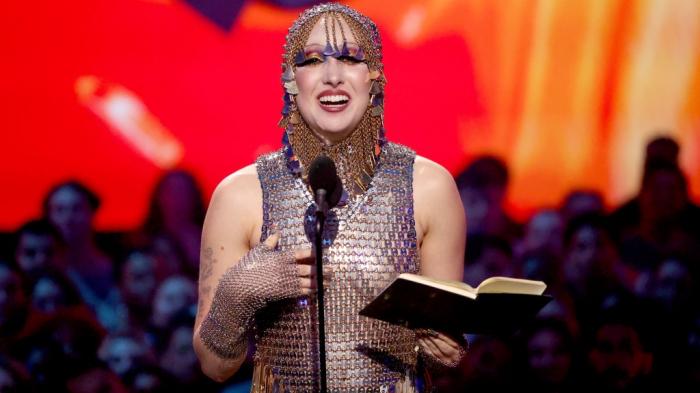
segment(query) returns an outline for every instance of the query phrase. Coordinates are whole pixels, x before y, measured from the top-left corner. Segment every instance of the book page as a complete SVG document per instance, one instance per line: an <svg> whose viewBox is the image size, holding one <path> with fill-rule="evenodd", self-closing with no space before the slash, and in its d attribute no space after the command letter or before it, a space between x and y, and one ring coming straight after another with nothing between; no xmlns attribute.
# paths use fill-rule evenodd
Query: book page
<svg viewBox="0 0 700 393"><path fill-rule="evenodd" d="M546 288L546 284L542 281L538 281L506 277L499 277L497 276L488 278L481 282L477 289L477 293L515 293L535 295L541 295Z"/></svg>
<svg viewBox="0 0 700 393"><path fill-rule="evenodd" d="M477 290L469 285L465 283L457 281L442 280L410 273L401 273L398 278L404 279L433 287L465 296L473 299L476 298Z"/></svg>

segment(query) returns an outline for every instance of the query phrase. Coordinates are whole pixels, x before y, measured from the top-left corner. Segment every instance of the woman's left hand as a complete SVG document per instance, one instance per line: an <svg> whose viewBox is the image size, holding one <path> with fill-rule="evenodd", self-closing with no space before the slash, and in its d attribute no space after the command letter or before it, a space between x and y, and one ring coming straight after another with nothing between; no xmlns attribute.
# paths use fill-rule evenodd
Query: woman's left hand
<svg viewBox="0 0 700 393"><path fill-rule="evenodd" d="M466 339L460 344L447 335L431 329L418 329L416 332L418 341L423 353L431 357L435 361L440 364L447 367L456 367L460 362L466 353Z"/></svg>

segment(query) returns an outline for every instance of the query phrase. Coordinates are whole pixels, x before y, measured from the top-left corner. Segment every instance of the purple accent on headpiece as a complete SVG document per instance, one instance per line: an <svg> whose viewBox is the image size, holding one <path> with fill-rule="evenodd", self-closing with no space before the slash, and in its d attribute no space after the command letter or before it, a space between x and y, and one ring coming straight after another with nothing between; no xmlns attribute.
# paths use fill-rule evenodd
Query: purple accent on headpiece
<svg viewBox="0 0 700 393"><path fill-rule="evenodd" d="M294 60L294 61L297 66L303 63L306 59L305 54L303 50L299 50L296 54Z"/></svg>
<svg viewBox="0 0 700 393"><path fill-rule="evenodd" d="M349 50L347 46L347 42L344 42L341 51L340 56L349 56L350 54Z"/></svg>
<svg viewBox="0 0 700 393"><path fill-rule="evenodd" d="M291 98L290 98L288 93L284 93L283 95L283 99L284 105L283 104L282 114L283 116L287 116L290 112L291 106Z"/></svg>
<svg viewBox="0 0 700 393"><path fill-rule="evenodd" d="M360 47L358 50L356 55L355 56L356 59L360 61L366 60L365 59L365 55L363 49Z"/></svg>
<svg viewBox="0 0 700 393"><path fill-rule="evenodd" d="M283 131L282 144L285 145L285 149L287 148L289 144L289 140L287 132L285 131L284 133Z"/></svg>
<svg viewBox="0 0 700 393"><path fill-rule="evenodd" d="M379 106L383 105L383 94L377 94L376 96L375 94L372 100L372 106Z"/></svg>
<svg viewBox="0 0 700 393"><path fill-rule="evenodd" d="M282 81L285 82L289 82L293 80L294 80L294 78L291 67L289 67L283 64L284 70L282 77Z"/></svg>
<svg viewBox="0 0 700 393"><path fill-rule="evenodd" d="M325 47L322 53L324 56L328 56L335 57L337 52L335 50L332 45L328 42Z"/></svg>

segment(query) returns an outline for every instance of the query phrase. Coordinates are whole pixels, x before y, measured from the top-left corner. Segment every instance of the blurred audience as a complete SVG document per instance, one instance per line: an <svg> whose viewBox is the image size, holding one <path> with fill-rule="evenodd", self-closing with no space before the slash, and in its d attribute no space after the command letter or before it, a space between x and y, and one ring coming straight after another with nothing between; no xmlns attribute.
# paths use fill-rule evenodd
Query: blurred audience
<svg viewBox="0 0 700 393"><path fill-rule="evenodd" d="M564 321L554 318L540 318L524 329L517 338L515 348L518 354L520 364L518 368L520 385L523 391L535 391L545 393L555 393L582 392L580 385L582 361L577 338Z"/></svg>
<svg viewBox="0 0 700 393"><path fill-rule="evenodd" d="M134 250L127 254L126 260L121 265L119 282L121 294L123 300L128 309L129 315L128 319L131 325L146 326L149 322L151 315L152 304L156 289L164 272L159 272L158 265L158 261L151 253L144 250Z"/></svg>
<svg viewBox="0 0 700 393"><path fill-rule="evenodd" d="M547 253L556 256L561 256L563 251L563 233L567 222L558 211L550 209L543 209L534 214L525 226L525 230L524 235L521 241L517 242L517 256L521 256L525 254L538 251Z"/></svg>
<svg viewBox="0 0 700 393"><path fill-rule="evenodd" d="M48 314L56 313L64 308L81 306L83 303L79 293L73 284L60 270L51 269L47 269L34 277L31 289L31 305L36 310Z"/></svg>
<svg viewBox="0 0 700 393"><path fill-rule="evenodd" d="M588 327L588 343L586 348L588 359L588 376L583 380L587 383L586 391L607 392L657 392L661 386L657 386L653 372L653 363L654 359L652 342L654 314L644 304L635 300L622 297L602 306L596 318Z"/></svg>
<svg viewBox="0 0 700 393"><path fill-rule="evenodd" d="M152 249L162 260L168 274L185 274L196 279L198 272L201 231L206 207L200 188L194 176L189 172L182 170L173 170L163 174L156 184L150 200L148 215L141 229L138 242L150 245Z"/></svg>
<svg viewBox="0 0 700 393"><path fill-rule="evenodd" d="M565 226L574 219L583 215L595 214L604 215L605 213L605 206L603 198L599 191L578 189L572 191L566 195L561 205L560 212Z"/></svg>
<svg viewBox="0 0 700 393"><path fill-rule="evenodd" d="M573 188L555 207L542 207L520 224L508 214L503 203L508 185L508 169L503 161L492 156L478 157L456 178L469 224L463 279L474 287L489 276L511 276L545 281L552 301L517 334L509 336L471 335L469 353L457 369L433 370L431 382L441 392L531 390L544 393L567 392L645 392L661 389L676 392L700 392L700 319L698 286L700 261L700 209L689 195L685 175L677 162L681 147L668 136L649 141L638 194L621 206L606 206L599 191ZM250 390L250 364L226 384L215 384L202 375L191 342L197 302L198 253L205 203L193 174L177 169L163 173L153 191L148 214L142 225L122 233L97 232L92 223L101 203L96 193L75 180L56 184L45 196L43 218L26 221L0 249L0 392L151 392L193 391L219 393Z"/></svg>
<svg viewBox="0 0 700 393"><path fill-rule="evenodd" d="M506 164L500 159L493 156L482 156L477 158L466 167L456 178L456 182L463 203L468 224L467 229L468 236L475 235L485 235L501 237L511 241L518 239L522 233L522 226L513 219L505 210L503 205L508 186L509 176Z"/></svg>
<svg viewBox="0 0 700 393"><path fill-rule="evenodd" d="M62 244L61 236L52 224L46 220L31 220L20 227L16 233L15 260L17 264L27 276L32 277L43 272L48 269L56 269L60 268L59 250Z"/></svg>
<svg viewBox="0 0 700 393"><path fill-rule="evenodd" d="M54 186L46 195L44 201L44 217L57 228L66 246L64 256L66 273L80 293L82 298L92 309L103 326L109 330L114 331L125 327L126 313L121 303L116 283L112 260L98 247L95 240L94 217L100 205L100 199L93 191L77 181L68 181Z"/></svg>
<svg viewBox="0 0 700 393"><path fill-rule="evenodd" d="M125 376L129 371L148 365L152 365L156 363L154 352L144 333L136 331L124 331L126 332L106 336L101 343L98 353L99 358L107 365L112 372L121 377Z"/></svg>
<svg viewBox="0 0 700 393"><path fill-rule="evenodd" d="M470 240L470 246L466 253L464 273L464 281L474 287L478 286L484 279L493 276L513 276L516 274L513 262L513 254L510 243L505 239L493 236L477 235L473 235Z"/></svg>

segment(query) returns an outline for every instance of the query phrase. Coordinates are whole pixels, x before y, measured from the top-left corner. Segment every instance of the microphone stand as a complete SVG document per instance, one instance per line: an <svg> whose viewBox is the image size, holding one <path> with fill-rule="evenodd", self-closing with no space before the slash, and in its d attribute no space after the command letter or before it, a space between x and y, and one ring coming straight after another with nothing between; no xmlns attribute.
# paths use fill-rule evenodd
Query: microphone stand
<svg viewBox="0 0 700 393"><path fill-rule="evenodd" d="M327 393L326 370L325 332L324 293L322 255L323 246L322 242L325 220L329 209L327 200L326 189L316 189L315 200L317 206L316 215L315 248L317 295L318 319L319 360L320 374L320 393Z"/></svg>

